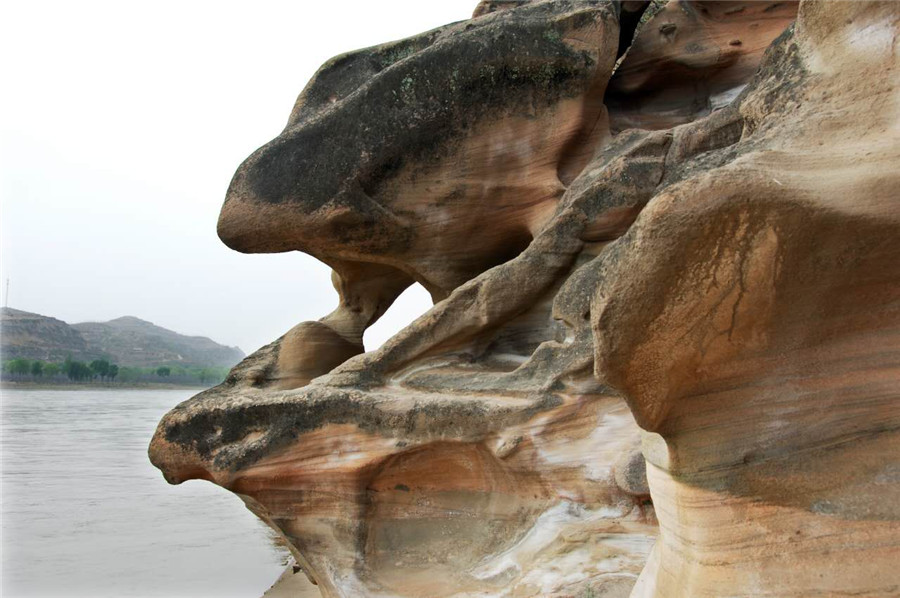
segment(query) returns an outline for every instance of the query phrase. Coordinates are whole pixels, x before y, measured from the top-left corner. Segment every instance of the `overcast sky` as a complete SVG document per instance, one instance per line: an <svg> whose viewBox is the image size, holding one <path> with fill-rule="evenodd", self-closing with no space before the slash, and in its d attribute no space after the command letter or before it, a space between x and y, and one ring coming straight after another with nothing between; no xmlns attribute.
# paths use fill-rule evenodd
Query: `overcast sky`
<svg viewBox="0 0 900 598"><path fill-rule="evenodd" d="M76 322L133 315L185 334L203 335L250 352L277 337L300 321L321 318L337 305L328 267L303 254L243 255L225 248L214 233L217 215L233 172L246 155L281 132L298 93L321 63L338 53L401 38L472 15L476 0L344 0L339 2L279 1L229 2L214 1L90 2L5 2L0 17L0 48L4 61L0 132L0 222L3 299L7 276L11 280L8 306ZM368 350L373 348L430 306L427 294L416 284L365 337Z"/></svg>

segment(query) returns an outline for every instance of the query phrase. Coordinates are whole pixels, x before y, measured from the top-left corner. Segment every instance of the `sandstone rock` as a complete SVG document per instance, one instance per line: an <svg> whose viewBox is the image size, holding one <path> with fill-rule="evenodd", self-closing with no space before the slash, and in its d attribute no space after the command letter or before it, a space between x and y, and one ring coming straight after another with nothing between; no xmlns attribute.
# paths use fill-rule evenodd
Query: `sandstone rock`
<svg viewBox="0 0 900 598"><path fill-rule="evenodd" d="M602 97L614 63L618 43L617 10L609 1L533 2L439 29L405 40L336 57L322 67L300 96L283 133L244 161L233 180L217 227L226 245L245 252L304 251L331 265L340 281L341 307L323 322L351 344L361 345L362 333L410 283L419 282L438 300L474 276L520 252L549 218L566 186L589 160L595 144L608 133ZM299 387L306 376L277 376L282 387L293 377ZM327 361L311 375L324 374L337 364ZM304 336L295 334L285 341L304 344Z"/></svg>
<svg viewBox="0 0 900 598"><path fill-rule="evenodd" d="M794 27L795 3L542 1L480 3L473 19L395 43L337 57L324 66L302 94L284 134L249 157L235 175L218 226L224 242L242 251L306 251L332 266L341 306L319 322L303 323L235 368L225 383L176 407L159 423L150 457L171 483L205 478L238 494L253 512L285 536L298 563L326 596L623 596L890 595L900 588L898 572L898 422L900 292L896 163L900 153L895 55L900 7L890 3L803 3ZM436 306L377 350L363 354L362 333L413 280L431 290ZM635 37L614 73L617 55Z"/></svg>
<svg viewBox="0 0 900 598"><path fill-rule="evenodd" d="M617 69L609 85L606 102L611 114L610 125L615 132L630 128L665 129L696 120L732 103L753 75L767 47L796 17L798 1L768 1L672 0L662 6L639 30L625 60Z"/></svg>
<svg viewBox="0 0 900 598"><path fill-rule="evenodd" d="M654 198L626 235L597 260L602 274L592 306L597 376L623 393L643 430L651 493L660 519L660 540L633 596L797 596L830 595L886 596L900 593L900 577L895 565L900 557L900 434L900 234L898 112L896 45L900 7L892 3L804 2L795 28L772 47L752 88L734 110L744 129L734 145L707 153Z"/></svg>

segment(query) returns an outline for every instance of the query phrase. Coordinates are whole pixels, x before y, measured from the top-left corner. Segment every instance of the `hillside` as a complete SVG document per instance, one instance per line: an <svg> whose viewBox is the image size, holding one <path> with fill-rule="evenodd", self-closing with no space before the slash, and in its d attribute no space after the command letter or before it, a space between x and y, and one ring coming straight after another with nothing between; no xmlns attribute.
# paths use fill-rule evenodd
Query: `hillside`
<svg viewBox="0 0 900 598"><path fill-rule="evenodd" d="M221 345L205 337L183 335L131 316L122 317L108 322L89 322L70 325L55 318L8 308L2 308L2 332L0 342L3 359L25 358L47 361L61 361L70 355L74 359L84 361L105 358L122 366L136 366L141 367L163 365L202 366L233 366L245 356L239 348Z"/></svg>
<svg viewBox="0 0 900 598"><path fill-rule="evenodd" d="M182 335L135 317L126 316L103 323L87 322L72 325L72 328L81 334L90 346L112 356L121 364L138 366L163 365L233 366L244 357L244 353L237 347L228 347L217 343L206 337Z"/></svg>
<svg viewBox="0 0 900 598"><path fill-rule="evenodd" d="M0 351L4 360L19 358L52 362L62 361L70 354L74 360L87 361L104 357L102 352L93 350L79 332L65 322L54 318L10 308L1 308L0 335Z"/></svg>

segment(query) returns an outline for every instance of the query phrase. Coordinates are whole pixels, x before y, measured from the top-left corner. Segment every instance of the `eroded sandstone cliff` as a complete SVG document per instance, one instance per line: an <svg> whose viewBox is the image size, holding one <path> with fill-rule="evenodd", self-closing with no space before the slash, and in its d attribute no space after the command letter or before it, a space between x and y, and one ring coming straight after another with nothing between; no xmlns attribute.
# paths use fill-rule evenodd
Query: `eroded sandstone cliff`
<svg viewBox="0 0 900 598"><path fill-rule="evenodd" d="M318 322L304 322L236 367L226 382L176 407L159 424L150 457L172 483L200 477L230 490L286 539L299 565L325 596L886 596L900 593L900 402L900 234L897 51L900 5L889 2L780 2L519 0L479 3L472 19L391 44L341 55L324 65L300 95L284 133L246 159L234 177L219 222L219 235L228 246L248 252L307 251L332 267L340 306ZM432 292L435 306L375 352L364 353L362 334L406 287L417 282Z"/></svg>

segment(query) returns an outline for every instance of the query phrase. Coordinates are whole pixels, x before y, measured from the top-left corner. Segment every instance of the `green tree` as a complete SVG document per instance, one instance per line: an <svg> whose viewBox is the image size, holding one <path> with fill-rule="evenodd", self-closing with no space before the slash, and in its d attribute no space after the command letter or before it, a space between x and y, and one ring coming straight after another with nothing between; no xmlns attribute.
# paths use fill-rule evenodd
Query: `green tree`
<svg viewBox="0 0 900 598"><path fill-rule="evenodd" d="M35 360L32 364L30 369L32 377L42 377L44 370L44 365L40 360Z"/></svg>
<svg viewBox="0 0 900 598"><path fill-rule="evenodd" d="M140 374L139 368L131 367L124 366L119 369L119 376L121 381L127 383L131 383L136 382Z"/></svg>
<svg viewBox="0 0 900 598"><path fill-rule="evenodd" d="M56 376L60 373L61 369L59 365L54 363L48 363L43 366L43 371L44 375L48 378L52 378Z"/></svg>
<svg viewBox="0 0 900 598"><path fill-rule="evenodd" d="M99 375L102 381L104 380L109 371L110 363L106 360L93 360L89 366L94 375Z"/></svg>
<svg viewBox="0 0 900 598"><path fill-rule="evenodd" d="M91 379L93 376L93 372L87 364L77 361L71 361L68 368L67 375L69 379L78 382L87 379Z"/></svg>
<svg viewBox="0 0 900 598"><path fill-rule="evenodd" d="M31 363L29 360L18 358L11 361L10 366L10 373L17 375L26 375L30 372L31 368Z"/></svg>
<svg viewBox="0 0 900 598"><path fill-rule="evenodd" d="M119 366L115 364L110 364L108 370L107 377L112 381L115 379L119 372Z"/></svg>
<svg viewBox="0 0 900 598"><path fill-rule="evenodd" d="M169 367L165 367L163 366L156 369L156 375L160 377L167 377L171 374L171 370Z"/></svg>

